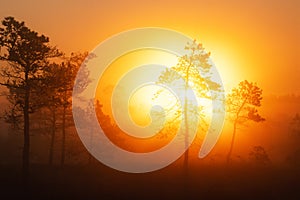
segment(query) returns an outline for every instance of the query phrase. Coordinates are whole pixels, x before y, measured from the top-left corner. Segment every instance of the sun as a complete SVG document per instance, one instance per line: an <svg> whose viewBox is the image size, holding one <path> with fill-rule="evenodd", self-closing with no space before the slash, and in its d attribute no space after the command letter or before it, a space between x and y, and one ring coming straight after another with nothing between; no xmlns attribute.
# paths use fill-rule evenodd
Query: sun
<svg viewBox="0 0 300 200"><path fill-rule="evenodd" d="M165 88L158 85L149 85L147 86L141 87L135 90L132 94L128 102L129 106L128 108L131 119L139 126L145 127L154 122L154 118L159 117L162 113L166 118L166 120L170 120L177 110L181 109L179 101L173 93Z"/></svg>

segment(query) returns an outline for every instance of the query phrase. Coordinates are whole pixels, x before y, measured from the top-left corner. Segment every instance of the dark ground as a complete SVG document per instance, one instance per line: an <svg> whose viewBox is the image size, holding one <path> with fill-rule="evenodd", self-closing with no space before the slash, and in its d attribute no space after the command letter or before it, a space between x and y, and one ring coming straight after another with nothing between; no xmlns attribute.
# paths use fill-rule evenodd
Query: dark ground
<svg viewBox="0 0 300 200"><path fill-rule="evenodd" d="M86 166L77 166L51 167L44 165L35 165L31 166L30 180L26 192L21 182L21 176L20 167L5 166L1 166L0 183L1 199L18 199L26 197L28 199L206 199L279 199L287 200L291 199L300 200L300 169L296 168L257 167L249 166L201 166L190 169L188 179L184 178L180 164L174 164L164 169L155 172L144 174L131 174L119 172L108 168L98 163L94 163Z"/></svg>

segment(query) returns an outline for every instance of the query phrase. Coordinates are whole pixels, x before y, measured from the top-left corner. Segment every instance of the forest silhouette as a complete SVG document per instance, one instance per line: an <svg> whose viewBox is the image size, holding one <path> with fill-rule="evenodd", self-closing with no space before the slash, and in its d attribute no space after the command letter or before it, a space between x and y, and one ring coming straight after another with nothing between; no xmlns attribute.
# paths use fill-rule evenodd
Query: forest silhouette
<svg viewBox="0 0 300 200"><path fill-rule="evenodd" d="M195 141L180 159L162 170L144 174L129 174L116 171L105 166L95 159L82 144L76 132L72 114L72 93L74 82L80 68L79 76L80 86L77 90L83 90L90 82L85 78L90 73L85 67L87 61L96 56L87 52L78 52L67 55L56 47L51 45L48 37L33 30L26 26L25 22L19 21L12 17L5 17L0 28L0 88L1 94L0 103L0 127L1 155L0 166L1 186L4 192L1 196L14 198L19 197L28 197L32 199L63 199L70 198L129 199L133 198L154 199L240 199L244 198L257 199L289 199L300 196L298 189L300 185L300 133L299 96L269 96L263 99L262 89L255 83L247 80L242 81L226 95L226 104L227 124L215 149L204 159L198 159L198 152L206 127L206 122L202 123ZM185 98L184 113L176 112L171 123L152 139L152 146L125 135L110 116L103 111L102 102L95 100L89 110L80 110L80 116L89 119L94 107L99 123L111 141L124 149L135 152L145 152L152 151L166 144L174 136L174 132L178 127L178 116L184 115L186 129L184 140L187 145L189 138L189 128L193 122L189 118L196 109L201 113L201 107L197 108L190 106L187 98ZM210 79L208 59L211 53L205 53L201 43L193 42L185 47L191 54L181 57L177 65L171 69L183 74L185 83L193 82L197 95L205 99L217 98L207 95L207 84L219 92L221 87ZM179 77L166 70L159 78L158 83L171 83ZM237 148L247 144L247 138L255 137L261 133L261 137L254 138L250 145L242 149ZM196 72L203 69L202 75ZM239 137L244 137L240 144ZM141 144L135 146L135 141ZM91 143L95 142L91 136ZM187 85L182 87L187 90Z"/></svg>

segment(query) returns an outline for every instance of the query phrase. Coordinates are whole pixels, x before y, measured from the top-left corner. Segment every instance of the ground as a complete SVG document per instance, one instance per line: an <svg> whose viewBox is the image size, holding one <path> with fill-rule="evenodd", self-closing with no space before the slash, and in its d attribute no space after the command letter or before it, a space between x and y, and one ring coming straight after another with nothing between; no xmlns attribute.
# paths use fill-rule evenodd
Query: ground
<svg viewBox="0 0 300 200"><path fill-rule="evenodd" d="M24 197L31 199L206 199L286 199L300 199L300 169L294 168L278 168L274 167L232 165L226 166L211 166L207 165L203 166L191 167L187 178L183 175L180 163L174 164L164 169L155 172L143 174L131 174L119 172L108 168L96 162L92 164L79 166L50 167L46 165L33 165L31 168L31 174L29 183L26 190L22 185L20 169L10 166L1 166L1 191L3 199L14 199Z"/></svg>

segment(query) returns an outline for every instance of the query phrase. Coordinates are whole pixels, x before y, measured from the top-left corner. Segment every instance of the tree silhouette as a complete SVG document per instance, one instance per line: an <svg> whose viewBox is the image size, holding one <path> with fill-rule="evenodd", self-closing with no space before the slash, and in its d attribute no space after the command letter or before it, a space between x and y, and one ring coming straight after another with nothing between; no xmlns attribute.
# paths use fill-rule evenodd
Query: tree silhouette
<svg viewBox="0 0 300 200"><path fill-rule="evenodd" d="M211 79L211 69L212 65L209 60L211 54L206 52L202 45L195 40L191 43L187 43L185 47L187 53L179 58L177 64L169 69L167 68L159 77L158 83L168 85L172 85L178 88L182 91L184 97L183 114L180 110L176 110L171 123L172 123L171 127L175 127L178 126L177 122L181 119L180 116L183 115L185 130L184 139L186 148L189 143L189 128L192 123L196 123L195 120L199 120L191 116L196 114L196 115L201 117L203 107L201 105L196 108L190 101L188 97L188 91L189 87L191 87L197 98L204 98L209 99L213 98L211 92L215 92L220 91L220 85ZM188 164L189 150L187 147L184 155L184 170L187 174L188 168ZM177 107L172 105L167 111L167 113ZM184 85L178 85L178 80L183 80Z"/></svg>
<svg viewBox="0 0 300 200"><path fill-rule="evenodd" d="M300 136L300 117L299 113L296 113L294 118L292 119L291 124L291 130L293 134L298 135Z"/></svg>
<svg viewBox="0 0 300 200"><path fill-rule="evenodd" d="M241 82L237 87L232 89L231 93L227 97L227 108L228 113L230 113L233 118L233 133L229 152L227 156L227 162L230 161L234 143L236 134L237 125L242 124L248 121L261 122L266 120L258 114L258 110L256 108L261 106L262 94L262 90L254 83L245 80Z"/></svg>
<svg viewBox="0 0 300 200"><path fill-rule="evenodd" d="M60 54L56 48L49 46L49 38L43 35L41 35L25 26L25 22L20 22L11 17L6 17L2 22L3 28L0 29L0 47L3 47L0 58L2 62L0 75L3 79L0 84L7 87L9 90L7 97L11 105L11 110L7 112L7 118L10 123L21 122L22 120L23 125L24 138L23 157L23 169L24 181L27 181L29 170L29 166L30 158L29 154L30 150L30 113L33 113L40 106L39 97L43 95L44 89L40 87L41 85L42 75L44 70L48 65L48 59L59 56Z"/></svg>
<svg viewBox="0 0 300 200"><path fill-rule="evenodd" d="M71 121L71 124L73 124L72 115L72 107L71 109L72 101L72 93L75 79L77 75L80 76L77 80L81 81L80 82L80 87L76 88L77 90L81 90L85 88L89 82L86 78L89 72L87 71L85 59L91 59L95 56L92 54L88 55L86 51L85 53L72 53L70 57L65 58L65 62L61 63L60 74L62 78L63 76L63 80L61 80L59 89L56 95L60 97L62 112L62 135L61 158L61 166L63 166L65 161L66 138L66 129L69 125L68 126L67 120ZM78 71L81 66L82 66L81 71Z"/></svg>
<svg viewBox="0 0 300 200"><path fill-rule="evenodd" d="M44 78L43 84L44 82L45 87L47 87L47 92L44 99L45 105L48 111L48 121L50 121L50 136L49 159L49 165L53 164L54 145L56 136L56 132L58 127L59 120L60 120L58 115L59 115L60 108L62 104L62 100L60 95L60 88L63 87L64 80L63 73L64 69L62 65L63 64L52 63L50 67L45 70L44 75L43 74Z"/></svg>
<svg viewBox="0 0 300 200"><path fill-rule="evenodd" d="M251 160L257 164L260 165L266 165L270 163L271 162L267 153L265 149L261 146L254 146L250 152L249 155L250 160Z"/></svg>

